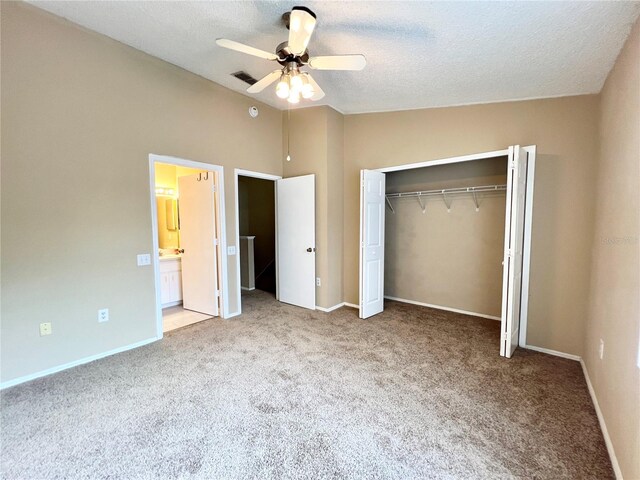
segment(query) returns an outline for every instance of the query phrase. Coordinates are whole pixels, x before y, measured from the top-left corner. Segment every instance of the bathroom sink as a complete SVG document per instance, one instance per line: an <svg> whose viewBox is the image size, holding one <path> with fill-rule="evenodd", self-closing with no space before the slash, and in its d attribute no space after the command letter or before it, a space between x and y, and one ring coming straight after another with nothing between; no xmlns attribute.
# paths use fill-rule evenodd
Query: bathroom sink
<svg viewBox="0 0 640 480"><path fill-rule="evenodd" d="M159 256L160 261L167 260L171 260L180 259L182 255L178 254L165 254Z"/></svg>

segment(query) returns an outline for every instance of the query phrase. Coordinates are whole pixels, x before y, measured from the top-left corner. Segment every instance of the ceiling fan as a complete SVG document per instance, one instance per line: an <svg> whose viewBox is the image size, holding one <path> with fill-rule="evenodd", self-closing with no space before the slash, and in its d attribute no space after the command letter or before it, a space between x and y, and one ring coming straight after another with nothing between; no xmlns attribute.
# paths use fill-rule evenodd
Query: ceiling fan
<svg viewBox="0 0 640 480"><path fill-rule="evenodd" d="M299 103L301 97L315 101L323 98L325 94L309 73L301 71L301 67L305 66L317 70L362 70L366 65L366 59L362 54L346 55L319 56L311 57L307 48L316 24L316 14L307 8L302 6L295 6L290 12L286 12L282 17L289 32L288 41L282 43L276 47L275 54L236 42L231 40L220 38L215 41L219 46L262 58L271 61L276 61L283 67L268 74L247 89L248 93L259 93L277 80L276 92L277 96L293 104Z"/></svg>

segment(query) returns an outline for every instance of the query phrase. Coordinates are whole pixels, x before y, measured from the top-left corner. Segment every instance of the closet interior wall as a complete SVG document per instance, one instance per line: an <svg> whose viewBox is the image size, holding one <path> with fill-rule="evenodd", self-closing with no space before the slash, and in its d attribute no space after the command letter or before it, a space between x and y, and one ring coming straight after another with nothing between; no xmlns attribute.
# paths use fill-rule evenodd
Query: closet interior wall
<svg viewBox="0 0 640 480"><path fill-rule="evenodd" d="M450 212L441 196L432 196L422 200L424 211L416 198L395 198L391 201L395 214L387 206L385 238L385 296L500 318L501 308L506 195L502 192L478 195L479 207L478 212L472 194L449 196ZM434 166L388 173L386 179L386 194L394 193L490 185L502 185L506 184L507 157L500 157L461 163Z"/></svg>

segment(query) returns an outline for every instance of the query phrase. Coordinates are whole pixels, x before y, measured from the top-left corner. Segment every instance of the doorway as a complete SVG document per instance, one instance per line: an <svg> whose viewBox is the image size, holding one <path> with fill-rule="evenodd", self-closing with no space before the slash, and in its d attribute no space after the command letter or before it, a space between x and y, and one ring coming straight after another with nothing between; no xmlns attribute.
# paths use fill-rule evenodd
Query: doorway
<svg viewBox="0 0 640 480"><path fill-rule="evenodd" d="M256 267L254 261L254 278L257 282L263 269L266 273L270 269L269 262L274 259L275 293L276 299L282 302L309 309L315 309L315 246L315 175L311 174L283 179L279 176L235 168L236 216L236 236L239 240L238 248L240 252L236 257L238 271L249 269L248 254L242 244L250 242L253 235L250 221L241 219L242 202L240 193L249 185L267 185L254 182L255 179L270 182L273 188L263 189L269 193L256 196L269 205L253 206L246 204L249 210L268 212L269 218L273 212L275 236L274 240L275 256L264 260L264 268ZM248 292L259 284L250 282L250 274L246 273L246 284L242 284L242 276L238 275L237 284L238 292ZM242 295L238 295L238 311L234 315L242 313ZM244 221L243 231L249 235L241 235L241 225ZM274 192L273 203L270 198L270 191ZM270 250L270 243L266 242Z"/></svg>
<svg viewBox="0 0 640 480"><path fill-rule="evenodd" d="M158 337L168 331L215 317L225 318L228 304L226 256L222 254L225 248L223 167L168 156L150 155L149 160L151 194L153 243L155 252L152 259L156 288L156 316Z"/></svg>
<svg viewBox="0 0 640 480"><path fill-rule="evenodd" d="M276 269L275 182L271 180L238 175L239 219L239 247L238 254L240 262L241 282L242 293L258 290L269 293L275 298L277 284Z"/></svg>
<svg viewBox="0 0 640 480"><path fill-rule="evenodd" d="M408 300L412 303L475 315L480 310L488 310L484 316L501 320L500 354L509 358L518 345L526 346L526 334L533 186L535 167L535 146L525 147L513 146L505 150L361 172L360 316L365 319L384 310L384 297L402 301L413 295L430 295L434 302ZM386 214L395 215L393 203L410 201L416 210L408 210L413 219L390 218L389 225L397 228L410 227L403 236L394 234L391 254L401 252L388 260L385 256L385 238ZM460 185L460 172L482 172L481 162L467 163L471 161L482 161L490 167L491 176L468 178ZM469 212L480 212L482 198L504 192L501 208L500 202L486 203L482 213L486 222L480 226L481 215ZM467 214L461 208L454 217L441 212L450 212L454 198L466 197ZM408 188L430 169L428 188ZM433 184L444 172L454 173L453 184ZM388 282L385 291L385 269L396 274L393 282ZM428 207L430 199L438 199L438 208ZM386 190L387 175L393 187L400 191ZM469 276L475 273L487 274L485 279ZM432 251L440 242L446 251ZM403 277L396 275L404 264ZM477 239L467 238L471 234L479 234ZM472 305L480 308L473 310L463 305ZM423 257L425 265L417 265ZM456 173L456 164L463 168ZM466 245L471 251L461 251ZM396 207L408 204L396 203ZM417 222L425 224L416 227ZM487 283L478 285L484 279ZM424 293L431 286L431 292Z"/></svg>
<svg viewBox="0 0 640 480"><path fill-rule="evenodd" d="M276 210L276 183L282 177L269 174L239 169L235 169L236 213L236 233L238 240L237 256L238 286L238 313L242 313L242 299L256 290L278 297L277 293Z"/></svg>

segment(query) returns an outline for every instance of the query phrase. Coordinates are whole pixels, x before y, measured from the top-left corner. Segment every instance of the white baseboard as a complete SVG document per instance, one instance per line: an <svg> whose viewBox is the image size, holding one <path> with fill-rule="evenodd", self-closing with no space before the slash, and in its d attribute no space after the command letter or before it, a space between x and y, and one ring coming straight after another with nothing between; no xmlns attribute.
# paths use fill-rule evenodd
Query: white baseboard
<svg viewBox="0 0 640 480"><path fill-rule="evenodd" d="M564 358L576 361L581 361L581 357L577 355L567 353L553 350L535 346L529 345L525 345L521 347L523 348L543 353Z"/></svg>
<svg viewBox="0 0 640 480"><path fill-rule="evenodd" d="M383 298L404 303L427 307L435 309L447 311L473 316L494 320L500 321L502 319L499 317L493 316L480 313L467 311L438 305L431 304L389 296L386 296Z"/></svg>
<svg viewBox="0 0 640 480"><path fill-rule="evenodd" d="M161 305L162 310L163 309L168 308L175 306L181 305L183 303L182 300L178 300L180 301L169 302Z"/></svg>
<svg viewBox="0 0 640 480"><path fill-rule="evenodd" d="M39 378L46 376L74 367L129 350L143 346L161 339L157 337L153 337L139 342L114 349L94 355L61 365L54 367L32 374L20 377L0 383L0 390Z"/></svg>
<svg viewBox="0 0 640 480"><path fill-rule="evenodd" d="M235 317L240 315L241 313L240 311L236 311L236 312L228 314L224 317L225 320L228 319Z"/></svg>
<svg viewBox="0 0 640 480"><path fill-rule="evenodd" d="M247 291L251 291L255 290L255 287L250 288L242 286L241 285L241 289Z"/></svg>
<svg viewBox="0 0 640 480"><path fill-rule="evenodd" d="M618 480L622 480L623 478L621 470L615 453L611 439L609 435L603 414L601 410L585 364L583 359L580 358L580 363L582 367L588 388L599 422L610 458L615 475Z"/></svg>
<svg viewBox="0 0 640 480"><path fill-rule="evenodd" d="M359 305L346 302L344 302L344 306L352 308L359 309Z"/></svg>
<svg viewBox="0 0 640 480"><path fill-rule="evenodd" d="M327 308L321 307L316 305L316 310L317 310L328 313L333 311L346 305L345 304L344 302L343 302Z"/></svg>

